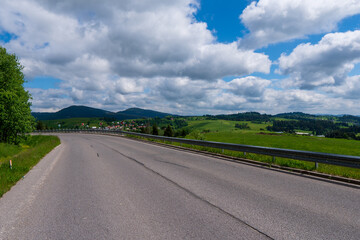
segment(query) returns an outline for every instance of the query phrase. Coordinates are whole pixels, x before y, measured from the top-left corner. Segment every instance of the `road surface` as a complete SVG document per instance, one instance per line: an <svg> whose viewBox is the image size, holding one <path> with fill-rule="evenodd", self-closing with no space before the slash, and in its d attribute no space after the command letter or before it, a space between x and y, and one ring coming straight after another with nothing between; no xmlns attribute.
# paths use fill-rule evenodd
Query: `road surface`
<svg viewBox="0 0 360 240"><path fill-rule="evenodd" d="M360 239L360 189L350 186L265 168L232 162L119 137L84 134L64 134L60 136L62 144L50 153L15 186L0 199L0 239L245 239Z"/></svg>

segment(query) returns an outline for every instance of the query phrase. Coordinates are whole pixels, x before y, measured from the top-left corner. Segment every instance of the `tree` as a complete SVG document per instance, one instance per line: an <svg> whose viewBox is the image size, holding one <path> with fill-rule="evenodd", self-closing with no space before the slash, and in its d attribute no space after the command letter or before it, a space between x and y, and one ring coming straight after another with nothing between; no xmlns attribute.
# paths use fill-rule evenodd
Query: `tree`
<svg viewBox="0 0 360 240"><path fill-rule="evenodd" d="M205 138L203 134L199 131L197 130L192 131L189 135L189 138L192 139L201 140L205 140Z"/></svg>
<svg viewBox="0 0 360 240"><path fill-rule="evenodd" d="M141 129L141 133L148 134L152 133L151 132L151 128L149 123L147 123L146 126L142 127Z"/></svg>
<svg viewBox="0 0 360 240"><path fill-rule="evenodd" d="M173 136L173 131L171 126L169 125L168 125L165 130L164 132L164 136L171 137Z"/></svg>
<svg viewBox="0 0 360 240"><path fill-rule="evenodd" d="M250 126L249 128L248 123L239 123L241 124L237 123L235 124L235 128L242 129L250 129Z"/></svg>
<svg viewBox="0 0 360 240"><path fill-rule="evenodd" d="M18 144L21 139L25 136L25 134L32 131L35 123L34 118L32 117L30 108L31 104L29 101L31 97L29 93L23 88L24 76L22 72L23 67L20 64L17 57L13 54L7 53L5 48L0 47L0 142L14 143Z"/></svg>
<svg viewBox="0 0 360 240"><path fill-rule="evenodd" d="M156 123L153 125L152 134L154 135L158 135L159 134L158 129L158 127Z"/></svg>
<svg viewBox="0 0 360 240"><path fill-rule="evenodd" d="M36 125L36 129L39 130L44 130L48 128L46 125L46 123L45 125L42 121L38 121Z"/></svg>

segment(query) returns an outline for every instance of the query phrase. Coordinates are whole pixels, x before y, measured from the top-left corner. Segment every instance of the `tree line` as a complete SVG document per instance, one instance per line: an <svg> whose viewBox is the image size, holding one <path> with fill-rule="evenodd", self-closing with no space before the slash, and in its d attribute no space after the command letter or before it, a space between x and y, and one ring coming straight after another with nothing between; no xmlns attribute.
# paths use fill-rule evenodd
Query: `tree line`
<svg viewBox="0 0 360 240"><path fill-rule="evenodd" d="M156 123L153 125L148 125L140 130L142 132L140 133L156 135L160 135L160 131L158 130L162 129L163 131L163 135L169 137L184 137L190 133L190 130L187 128L175 129L169 124L164 128L160 128Z"/></svg>
<svg viewBox="0 0 360 240"><path fill-rule="evenodd" d="M354 125L349 126L349 124L342 122L335 122L327 120L313 120L307 119L309 120L291 120L287 121L279 120L274 120L272 126L267 126L267 130L276 132L280 132L295 133L296 130L309 131L313 133L311 134L318 135L323 135L330 138L344 138L349 139L360 140L360 137L356 136L360 133L360 126Z"/></svg>
<svg viewBox="0 0 360 240"><path fill-rule="evenodd" d="M216 116L210 115L205 115L205 117L209 120L221 120L240 121L249 121L257 123L267 122L271 121L271 115L263 114L261 114L257 112L244 112L246 113L241 113L225 115L224 114L220 115L214 115Z"/></svg>

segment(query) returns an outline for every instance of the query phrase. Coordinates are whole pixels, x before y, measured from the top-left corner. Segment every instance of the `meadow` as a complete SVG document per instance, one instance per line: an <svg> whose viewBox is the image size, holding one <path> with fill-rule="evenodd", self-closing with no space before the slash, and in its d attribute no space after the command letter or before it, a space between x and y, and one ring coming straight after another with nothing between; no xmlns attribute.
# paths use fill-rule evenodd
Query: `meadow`
<svg viewBox="0 0 360 240"><path fill-rule="evenodd" d="M265 130L270 123L255 123L243 121L209 120L198 120L196 121L188 121L189 127L192 131L186 138L201 139L201 140L259 146L279 148L319 152L358 156L360 156L360 141L343 139L328 138L312 136L305 136L293 134L279 133L270 132ZM349 168L324 164L319 164L316 170L315 164L311 162L301 161L282 158L276 158L275 161L269 156L254 154L247 154L226 150L223 152L218 149L212 149L201 147L195 147L196 149L226 154L231 156L250 159L265 162L282 166L297 168L346 177L360 179L360 169ZM235 123L242 124L247 123L250 129L239 129L235 128Z"/></svg>
<svg viewBox="0 0 360 240"><path fill-rule="evenodd" d="M312 136L303 136L294 134L278 133L273 133L265 130L270 123L268 124L263 123L259 124L248 122L239 122L220 120L204 120L202 121L193 121L189 122L189 127L196 130L200 131L205 141L212 141L232 143L250 145L270 147L290 149L320 152L349 155L360 156L360 141L343 139L328 138ZM250 129L235 129L235 123L247 123Z"/></svg>

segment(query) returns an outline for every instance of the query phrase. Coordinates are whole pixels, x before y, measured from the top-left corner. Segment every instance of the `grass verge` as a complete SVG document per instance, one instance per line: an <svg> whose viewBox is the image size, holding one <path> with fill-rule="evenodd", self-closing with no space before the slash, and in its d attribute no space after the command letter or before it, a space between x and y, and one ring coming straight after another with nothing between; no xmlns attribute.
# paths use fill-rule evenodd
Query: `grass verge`
<svg viewBox="0 0 360 240"><path fill-rule="evenodd" d="M0 197L10 189L19 180L34 166L48 153L54 148L60 144L60 139L55 136L43 136L40 135L36 136L29 136L27 140L22 144L20 146L16 146L7 144L0 144ZM10 169L9 162L10 158L12 161L12 169Z"/></svg>

